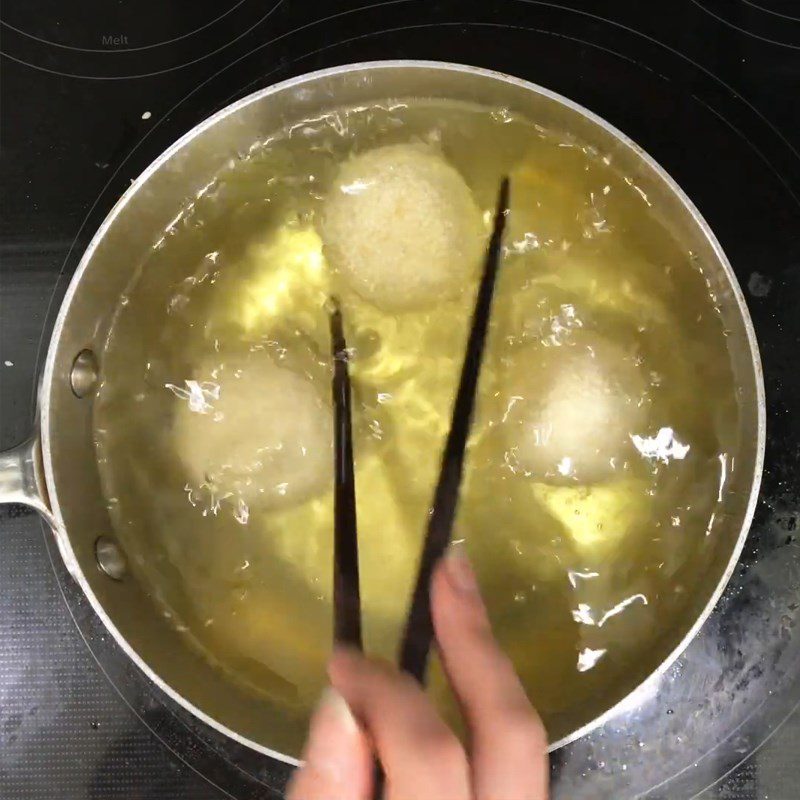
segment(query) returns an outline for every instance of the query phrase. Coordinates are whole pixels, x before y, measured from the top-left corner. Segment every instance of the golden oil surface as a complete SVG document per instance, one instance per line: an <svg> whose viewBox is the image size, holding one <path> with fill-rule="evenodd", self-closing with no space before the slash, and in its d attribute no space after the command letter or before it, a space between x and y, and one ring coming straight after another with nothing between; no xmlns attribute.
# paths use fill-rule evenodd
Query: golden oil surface
<svg viewBox="0 0 800 800"><path fill-rule="evenodd" d="M400 312L378 309L343 286L328 262L319 232L319 215L339 165L354 154L391 143L424 142L437 150L462 174L489 224L500 175L511 176L512 205L455 535L469 549L498 635L555 739L592 719L628 692L686 633L686 599L701 582L737 445L737 408L723 325L698 262L670 233L646 194L603 151L505 111L448 102L412 99L337 111L296 124L253 146L180 210L163 236L148 249L114 316L95 413L95 438L104 491L118 536L155 605L226 677L286 708L287 719L305 720L323 686L331 636L332 497L329 485L308 499L269 510L250 508L192 484L175 445L175 412L198 393L213 406L213 377L199 386L198 366L250 354L288 364L329 393L327 295L336 290L344 304L354 386L358 520L366 649L392 659L408 601L451 410L478 276L455 298ZM612 352L631 356L645 399L624 429L629 445L600 477L575 477L563 458L555 475L522 467L511 432L519 385L536 387L541 353L546 353L549 373L561 369L560 353L575 335L587 342L613 342ZM436 668L432 689L448 715L455 712ZM566 392L582 393L581 375L570 383L565 359ZM587 388L585 413L593 413L592 388ZM271 414L268 391L259 412Z"/></svg>

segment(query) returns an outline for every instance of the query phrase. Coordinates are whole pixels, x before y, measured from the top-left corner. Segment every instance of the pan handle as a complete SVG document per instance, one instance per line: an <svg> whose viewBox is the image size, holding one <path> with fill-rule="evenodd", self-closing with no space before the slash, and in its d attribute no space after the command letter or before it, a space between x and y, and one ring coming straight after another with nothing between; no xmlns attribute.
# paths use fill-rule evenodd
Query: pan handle
<svg viewBox="0 0 800 800"><path fill-rule="evenodd" d="M41 447L37 434L21 444L7 451L0 453L0 504L13 503L25 505L35 509L51 526L55 527L55 522L51 511L43 478Z"/></svg>

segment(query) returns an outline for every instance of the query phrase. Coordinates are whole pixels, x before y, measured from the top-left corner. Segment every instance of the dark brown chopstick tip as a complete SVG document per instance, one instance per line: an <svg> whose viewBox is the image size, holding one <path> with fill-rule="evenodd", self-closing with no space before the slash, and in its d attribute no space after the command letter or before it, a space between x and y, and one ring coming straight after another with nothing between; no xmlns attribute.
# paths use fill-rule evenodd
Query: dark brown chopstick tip
<svg viewBox="0 0 800 800"><path fill-rule="evenodd" d="M509 210L510 188L510 181L508 176L504 176L501 181L500 194L499 192L497 213L507 216Z"/></svg>

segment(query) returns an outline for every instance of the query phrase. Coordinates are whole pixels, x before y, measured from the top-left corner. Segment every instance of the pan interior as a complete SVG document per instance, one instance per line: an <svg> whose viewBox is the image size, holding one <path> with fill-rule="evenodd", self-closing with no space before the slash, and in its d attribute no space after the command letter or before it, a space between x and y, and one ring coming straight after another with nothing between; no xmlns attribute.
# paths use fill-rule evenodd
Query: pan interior
<svg viewBox="0 0 800 800"><path fill-rule="evenodd" d="M510 654L554 741L570 736L624 698L680 644L719 585L744 523L755 461L755 378L735 292L704 232L653 167L605 130L547 97L513 104L410 93L378 95L346 106L326 105L241 133L234 154L186 192L168 192L188 169L176 151L168 177L155 175L139 190L157 201L148 213L120 215L106 238L132 243L127 272L116 281L116 304L95 326L90 343L100 355L102 385L81 423L94 445L94 519L122 542L132 573L118 586L91 574L92 587L129 643L192 704L250 740L294 754L322 683L330 638L331 460L325 425L296 415L329 416L325 299L333 290L343 299L353 353L359 522L367 648L392 658L406 605L458 374L477 274L468 268L453 290L409 299L371 292L346 273L335 243L361 234L329 228L331 193L353 190L341 181L341 165L382 148L411 147L455 169L475 204L475 238L482 240L500 174L512 177L511 218L456 534L466 541L501 642ZM274 458L267 499L239 476L230 481L228 445L277 436L281 446L303 450L299 466ZM437 669L431 687L446 714L457 716ZM55 407L75 413L80 403L65 398ZM212 475L196 466L213 462L226 468ZM203 135L185 157L203 156ZM94 269L95 293L108 291ZM111 258L105 241L94 258ZM193 667L178 676L170 662Z"/></svg>

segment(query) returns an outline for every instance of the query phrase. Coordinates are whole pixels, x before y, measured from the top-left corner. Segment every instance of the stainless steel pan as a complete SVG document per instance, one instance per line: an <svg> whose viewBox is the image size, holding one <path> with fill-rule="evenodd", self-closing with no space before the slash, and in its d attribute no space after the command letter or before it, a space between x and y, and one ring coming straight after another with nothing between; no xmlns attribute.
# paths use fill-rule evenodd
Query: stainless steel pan
<svg viewBox="0 0 800 800"><path fill-rule="evenodd" d="M23 503L34 507L50 524L67 568L110 633L131 660L167 694L205 722L235 740L286 761L293 762L303 735L300 724L288 722L279 710L224 679L171 628L127 570L123 552L116 543L100 488L91 431L93 391L102 368L104 343L115 304L146 250L155 242L183 202L214 176L231 157L283 126L344 104L361 104L390 97L441 97L506 107L548 126L569 132L607 152L661 210L676 236L697 255L721 304L730 355L739 392L741 449L725 514L730 523L717 540L705 583L694 588L685 624L675 632L665 651L654 654L653 675L662 672L698 631L725 587L746 538L760 483L765 435L764 391L757 345L743 297L728 261L705 221L671 178L629 139L598 117L553 92L511 77L470 67L432 62L390 61L349 65L302 76L252 94L201 123L161 155L131 186L115 206L88 247L68 289L52 335L41 385L38 429L31 440L0 457L0 501ZM578 737L619 711L619 705L551 745L555 748Z"/></svg>

